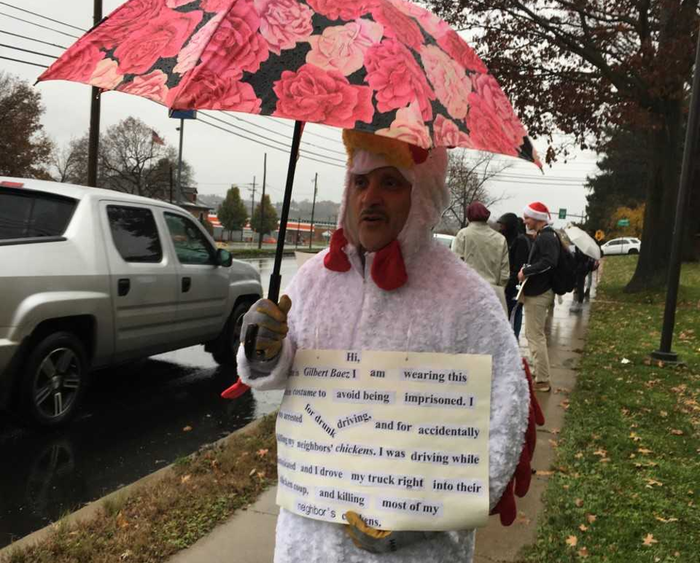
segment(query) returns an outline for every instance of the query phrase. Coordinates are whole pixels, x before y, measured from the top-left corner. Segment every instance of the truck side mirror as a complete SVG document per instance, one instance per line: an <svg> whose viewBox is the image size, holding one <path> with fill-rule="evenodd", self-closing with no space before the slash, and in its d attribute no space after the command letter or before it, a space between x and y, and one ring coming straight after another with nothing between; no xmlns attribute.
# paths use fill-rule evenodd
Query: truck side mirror
<svg viewBox="0 0 700 563"><path fill-rule="evenodd" d="M227 250L223 249L217 249L216 258L216 263L218 266L229 267L232 265L232 257L231 253Z"/></svg>

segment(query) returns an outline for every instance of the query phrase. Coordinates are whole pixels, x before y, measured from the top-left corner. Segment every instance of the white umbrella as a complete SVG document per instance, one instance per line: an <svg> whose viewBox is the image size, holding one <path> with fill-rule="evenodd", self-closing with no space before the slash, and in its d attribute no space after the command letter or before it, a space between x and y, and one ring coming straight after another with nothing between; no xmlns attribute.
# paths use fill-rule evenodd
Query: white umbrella
<svg viewBox="0 0 700 563"><path fill-rule="evenodd" d="M593 238L580 228L573 226L565 228L565 232L573 244L586 255L597 260L601 259L601 252L597 243Z"/></svg>

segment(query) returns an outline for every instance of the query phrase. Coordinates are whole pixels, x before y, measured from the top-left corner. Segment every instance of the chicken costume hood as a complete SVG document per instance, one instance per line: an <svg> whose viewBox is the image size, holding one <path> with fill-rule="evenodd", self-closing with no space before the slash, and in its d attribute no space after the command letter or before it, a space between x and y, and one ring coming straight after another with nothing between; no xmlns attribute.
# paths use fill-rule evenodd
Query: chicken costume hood
<svg viewBox="0 0 700 563"><path fill-rule="evenodd" d="M439 221L442 213L449 203L449 192L446 186L447 152L443 146L429 151L394 139L346 129L342 136L348 153L348 168L337 230L331 238L330 251L324 260L325 267L342 273L350 270L350 262L347 253L358 253L358 241L355 226L348 223L348 198L353 174L365 174L382 167L393 166L411 183L411 208L405 224L397 239L386 247L375 253L370 272L372 280L378 287L390 291L399 288L407 282L409 269L414 265L421 252L432 240L432 229Z"/></svg>
<svg viewBox="0 0 700 563"><path fill-rule="evenodd" d="M285 388L296 350L311 349L408 351L456 354L486 354L492 356L491 407L489 433L489 503L507 525L515 516L513 491L522 496L530 483L530 458L534 445L534 417L527 380L514 334L490 285L432 237L431 231L450 199L445 183L447 153L441 147L428 152L395 140L346 131L343 137L350 157L338 227L328 248L305 263L284 290L293 303L288 316L289 331L277 359L267 362L248 361L241 346L237 359L240 378L257 391ZM440 532L432 539L386 554L376 555L356 548L346 532L344 525L306 518L281 508L276 527L275 563L423 563L427 561L472 562L474 550L474 530ZM376 252L367 252L361 257L357 238L347 212L352 173L365 173L384 166L394 166L411 184L411 206L404 226L396 240ZM302 459L304 452L286 444L277 444L286 457Z"/></svg>

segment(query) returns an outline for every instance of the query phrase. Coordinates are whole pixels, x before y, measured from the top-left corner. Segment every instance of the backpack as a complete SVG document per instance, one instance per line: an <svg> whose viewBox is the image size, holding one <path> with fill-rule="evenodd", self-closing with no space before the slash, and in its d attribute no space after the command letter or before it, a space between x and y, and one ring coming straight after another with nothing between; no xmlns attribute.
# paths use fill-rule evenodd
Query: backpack
<svg viewBox="0 0 700 563"><path fill-rule="evenodd" d="M557 232L553 231L559 241L560 247L559 257L556 267L553 269L551 279L552 288L555 294L562 295L573 291L576 283L576 260L574 255L565 248Z"/></svg>

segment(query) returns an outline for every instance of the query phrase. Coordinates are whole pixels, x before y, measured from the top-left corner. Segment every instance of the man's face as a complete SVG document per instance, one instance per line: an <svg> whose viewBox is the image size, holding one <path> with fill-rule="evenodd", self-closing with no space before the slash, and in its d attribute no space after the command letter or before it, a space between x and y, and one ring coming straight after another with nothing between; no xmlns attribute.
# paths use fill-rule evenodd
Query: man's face
<svg viewBox="0 0 700 563"><path fill-rule="evenodd" d="M528 216L523 216L523 220L525 224L527 229L531 231L539 232L547 223L543 221L540 221Z"/></svg>
<svg viewBox="0 0 700 563"><path fill-rule="evenodd" d="M397 238L407 220L411 205L411 185L395 167L382 167L365 174L352 174L348 200L348 218L352 232L356 234L360 246L366 251L373 252L380 250Z"/></svg>

